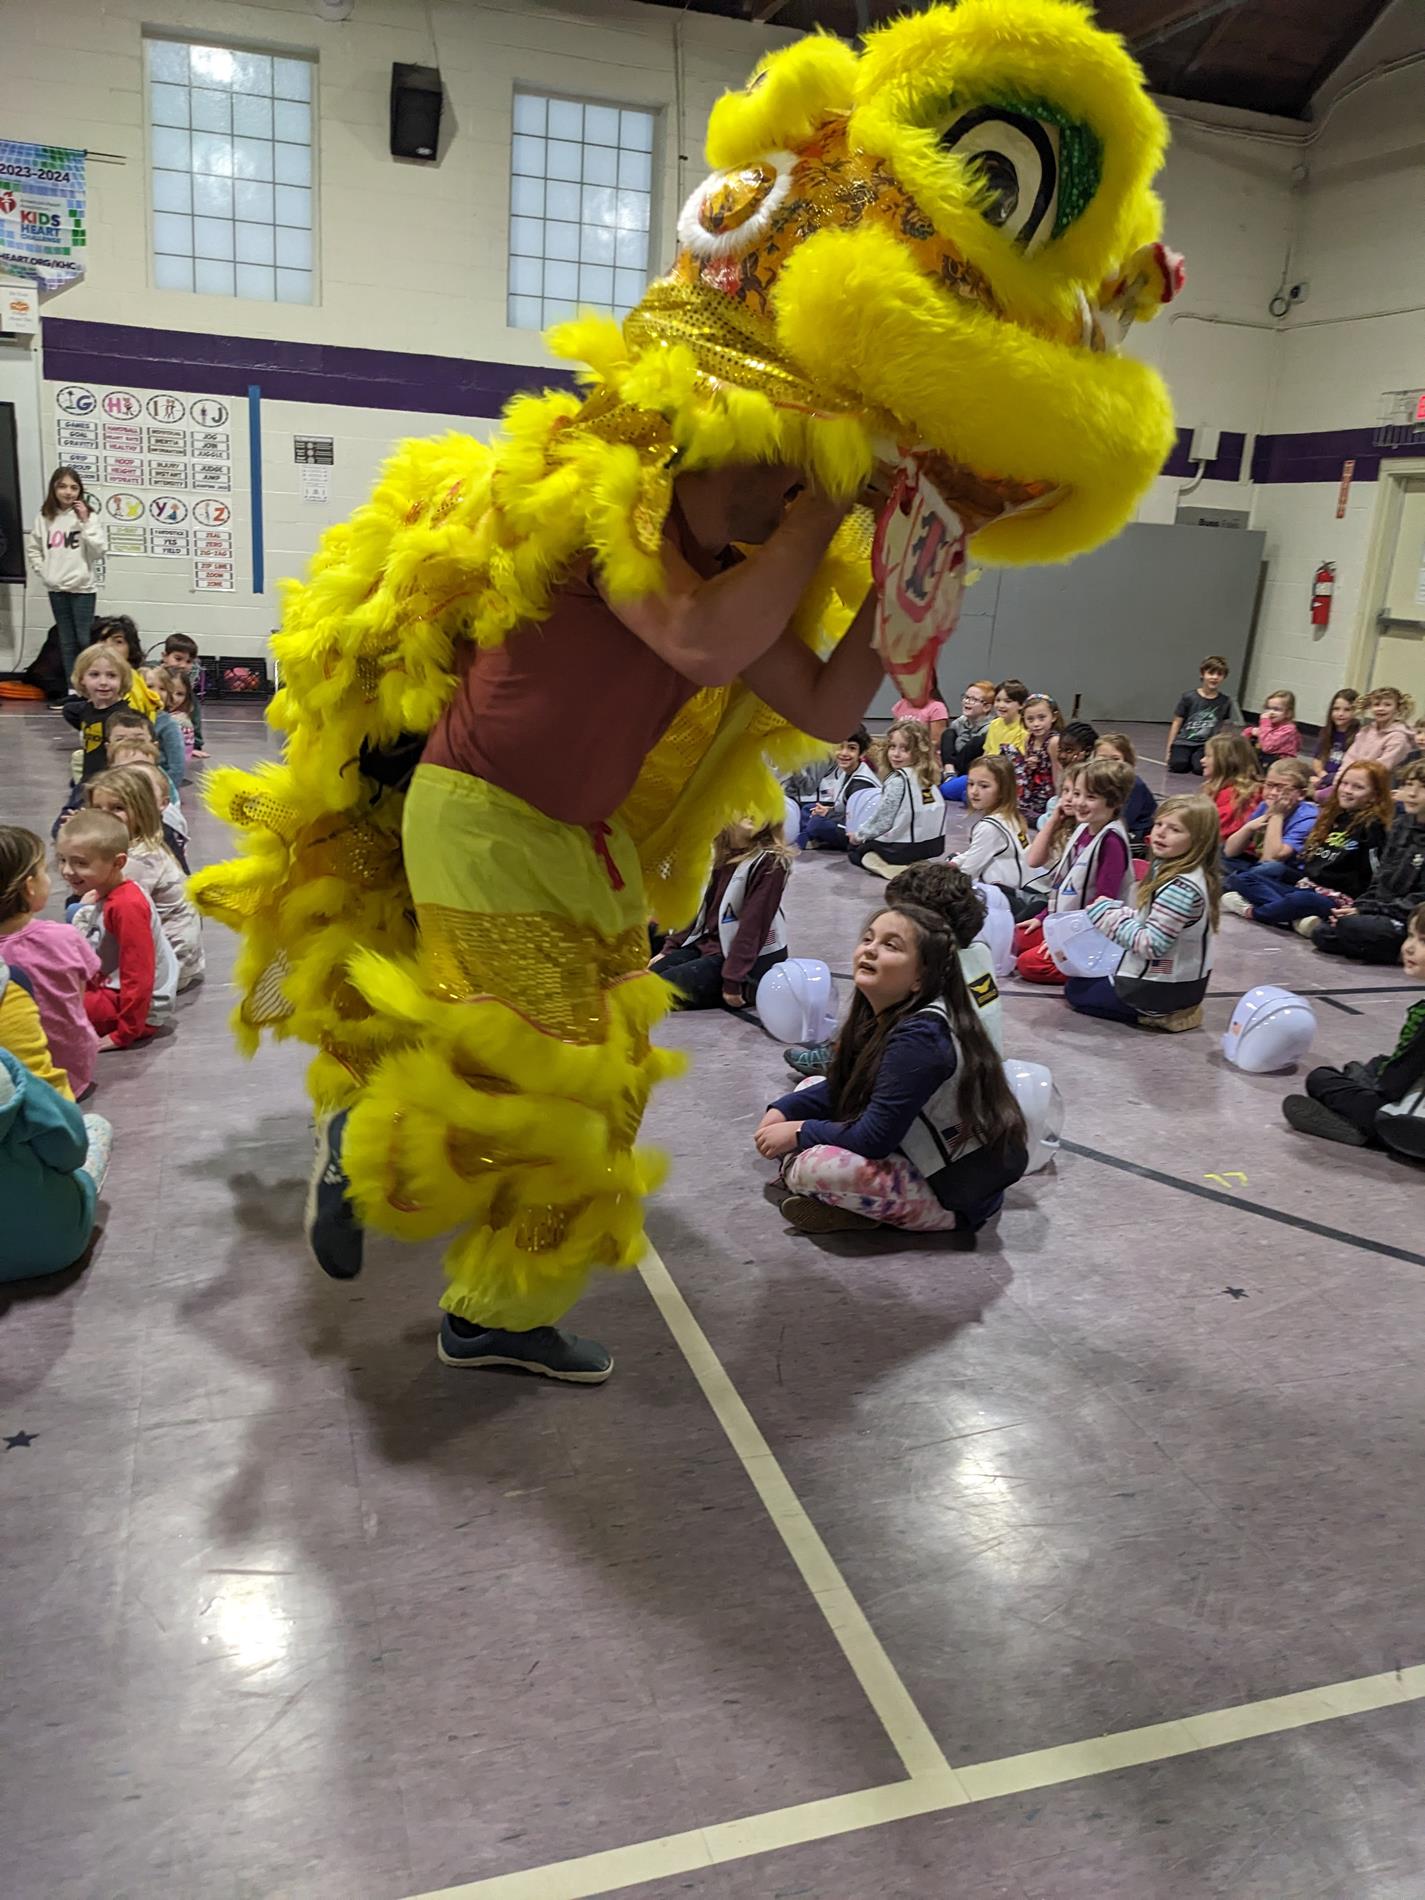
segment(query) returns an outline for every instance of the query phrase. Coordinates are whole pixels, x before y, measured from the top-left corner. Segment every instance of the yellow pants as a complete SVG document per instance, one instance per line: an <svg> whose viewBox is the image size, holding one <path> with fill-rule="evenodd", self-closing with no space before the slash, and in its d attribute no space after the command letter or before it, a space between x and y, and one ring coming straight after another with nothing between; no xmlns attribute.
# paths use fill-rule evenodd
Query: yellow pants
<svg viewBox="0 0 1425 1900"><path fill-rule="evenodd" d="M679 1057L650 1046L649 1031L669 1006L667 986L647 971L646 907L637 852L619 827L586 830L554 821L512 795L471 776L423 764L415 774L404 809L403 854L418 923L419 951L413 967L365 953L352 959L351 980L374 1009L398 1027L398 1046L380 1060L352 1108L343 1149L354 1202L365 1223L410 1239L457 1231L446 1253L446 1309L468 1319L518 1330L553 1322L576 1300L593 1267L630 1268L643 1252L641 1201L660 1176L658 1158L634 1146L651 1087L680 1066Z"/></svg>

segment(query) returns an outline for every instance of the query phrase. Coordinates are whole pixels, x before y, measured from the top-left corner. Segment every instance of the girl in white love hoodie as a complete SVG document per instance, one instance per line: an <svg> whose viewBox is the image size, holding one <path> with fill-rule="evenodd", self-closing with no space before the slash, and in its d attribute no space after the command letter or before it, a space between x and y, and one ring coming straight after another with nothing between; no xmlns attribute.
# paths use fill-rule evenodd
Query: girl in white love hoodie
<svg viewBox="0 0 1425 1900"><path fill-rule="evenodd" d="M89 644L95 605L95 565L107 549L105 530L85 503L82 480L73 469L61 466L52 474L44 504L27 538L27 554L30 567L48 591L58 633L65 680L70 678L79 653Z"/></svg>

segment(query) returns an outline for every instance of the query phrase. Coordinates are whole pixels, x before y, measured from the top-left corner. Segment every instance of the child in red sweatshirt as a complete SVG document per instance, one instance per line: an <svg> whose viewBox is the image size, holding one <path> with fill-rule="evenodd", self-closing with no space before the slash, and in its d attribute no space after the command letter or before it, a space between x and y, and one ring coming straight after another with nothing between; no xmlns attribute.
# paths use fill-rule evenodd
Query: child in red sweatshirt
<svg viewBox="0 0 1425 1900"><path fill-rule="evenodd" d="M101 1039L99 1047L124 1048L142 1042L172 1018L178 978L177 964L146 890L125 878L128 838L124 824L110 813L89 809L76 812L65 825L59 841L60 872L82 903L72 922L87 937L99 960L99 971L86 988L85 1011Z"/></svg>

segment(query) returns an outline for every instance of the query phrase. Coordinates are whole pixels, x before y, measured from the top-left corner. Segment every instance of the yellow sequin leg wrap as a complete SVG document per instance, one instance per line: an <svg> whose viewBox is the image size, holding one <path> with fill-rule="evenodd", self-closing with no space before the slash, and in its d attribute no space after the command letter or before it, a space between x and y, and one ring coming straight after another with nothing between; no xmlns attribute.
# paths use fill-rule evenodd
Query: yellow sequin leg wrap
<svg viewBox="0 0 1425 1900"><path fill-rule="evenodd" d="M518 1330L555 1322L577 1298L592 1268L631 1268L643 1249L641 1200L662 1175L660 1159L634 1145L651 1087L681 1066L678 1057L650 1045L649 1032L668 1007L667 986L647 972L646 904L636 850L618 827L603 840L608 862L587 832L549 819L510 794L463 774L422 765L406 798L403 849L418 924L419 950L413 961L358 952L349 965L350 980L399 1044L377 1062L350 1115L343 1151L355 1203L365 1223L408 1239L457 1232L445 1256L448 1310L470 1319Z"/></svg>

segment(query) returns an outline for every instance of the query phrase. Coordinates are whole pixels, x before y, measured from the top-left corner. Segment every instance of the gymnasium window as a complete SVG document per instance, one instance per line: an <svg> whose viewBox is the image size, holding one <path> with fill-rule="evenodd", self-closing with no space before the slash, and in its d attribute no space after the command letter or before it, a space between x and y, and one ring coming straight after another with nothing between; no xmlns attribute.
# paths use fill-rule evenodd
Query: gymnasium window
<svg viewBox="0 0 1425 1900"><path fill-rule="evenodd" d="M153 281L156 288L304 304L314 302L314 241L313 60L151 37L145 41Z"/></svg>
<svg viewBox="0 0 1425 1900"><path fill-rule="evenodd" d="M641 297L648 280L656 114L652 111L521 91L514 96L507 317L510 327L538 329L588 307L623 317Z"/></svg>

